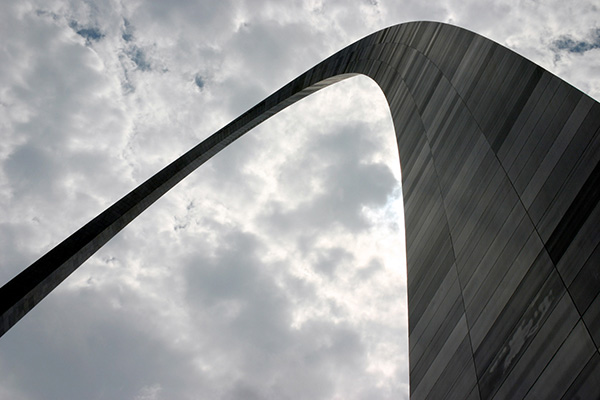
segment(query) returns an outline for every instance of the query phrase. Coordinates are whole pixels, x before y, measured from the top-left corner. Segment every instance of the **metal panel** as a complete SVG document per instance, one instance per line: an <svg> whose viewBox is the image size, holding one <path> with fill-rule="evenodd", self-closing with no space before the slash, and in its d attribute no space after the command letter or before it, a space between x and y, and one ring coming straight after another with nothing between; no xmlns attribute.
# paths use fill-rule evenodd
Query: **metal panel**
<svg viewBox="0 0 600 400"><path fill-rule="evenodd" d="M583 322L581 320L573 330L553 358L548 364L532 388L527 394L525 399L537 399L560 398L572 384L596 351Z"/></svg>
<svg viewBox="0 0 600 400"><path fill-rule="evenodd" d="M503 382L494 396L495 399L504 399L523 398L529 391L558 349L572 330L578 321L578 316L575 308L568 295L564 295L554 310L540 329L531 344L522 355L517 364Z"/></svg>

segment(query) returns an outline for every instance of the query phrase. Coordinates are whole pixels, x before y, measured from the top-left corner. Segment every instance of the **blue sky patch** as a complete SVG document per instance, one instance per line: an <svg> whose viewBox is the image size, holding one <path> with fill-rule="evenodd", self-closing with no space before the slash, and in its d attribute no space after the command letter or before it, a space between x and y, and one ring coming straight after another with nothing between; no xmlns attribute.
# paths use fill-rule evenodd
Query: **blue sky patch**
<svg viewBox="0 0 600 400"><path fill-rule="evenodd" d="M151 65L146 56L145 52L141 48L134 46L126 53L129 57L136 65L139 70L144 71L148 71L151 69Z"/></svg>
<svg viewBox="0 0 600 400"><path fill-rule="evenodd" d="M131 42L133 39L133 35L134 31L133 27L130 22L126 19L125 18L123 19L124 25L124 29L122 35L123 40L127 42Z"/></svg>
<svg viewBox="0 0 600 400"><path fill-rule="evenodd" d="M600 29L595 29L590 36L590 40L577 40L567 35L562 36L552 42L552 47L557 50L564 50L571 53L577 53L582 54L588 51L593 49L600 48Z"/></svg>
<svg viewBox="0 0 600 400"><path fill-rule="evenodd" d="M98 41L104 38L105 34L98 28L90 27L82 27L75 21L70 21L69 25L76 33L85 39L88 44L94 41Z"/></svg>
<svg viewBox="0 0 600 400"><path fill-rule="evenodd" d="M196 74L194 80L195 85L202 90L205 85L205 82L202 76L198 74Z"/></svg>

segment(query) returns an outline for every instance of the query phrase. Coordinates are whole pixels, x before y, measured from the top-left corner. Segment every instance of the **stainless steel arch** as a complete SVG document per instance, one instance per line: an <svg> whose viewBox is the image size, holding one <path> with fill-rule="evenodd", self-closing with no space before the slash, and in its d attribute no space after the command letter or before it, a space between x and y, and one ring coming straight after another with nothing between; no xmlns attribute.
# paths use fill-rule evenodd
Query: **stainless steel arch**
<svg viewBox="0 0 600 400"><path fill-rule="evenodd" d="M0 289L0 334L4 333L113 236L182 179L230 143L272 115L321 88L358 73L375 79L385 94L392 113L401 160L407 236L411 398L567 398L600 396L600 297L600 205L600 104L524 58L472 32L440 23L418 22L389 27L358 41L310 69L163 169L57 246Z"/></svg>

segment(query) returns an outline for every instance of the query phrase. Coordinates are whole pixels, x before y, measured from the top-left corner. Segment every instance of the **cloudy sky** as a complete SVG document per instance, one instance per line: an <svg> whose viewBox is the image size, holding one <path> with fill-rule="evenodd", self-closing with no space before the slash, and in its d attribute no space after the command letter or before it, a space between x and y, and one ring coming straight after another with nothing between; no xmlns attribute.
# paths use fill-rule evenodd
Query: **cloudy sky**
<svg viewBox="0 0 600 400"><path fill-rule="evenodd" d="M385 100L372 80L356 77L319 92L264 123L199 169L118 235L0 340L0 399L407 399L408 385L406 279L399 162ZM498 41L557 74L596 99L600 99L600 6L596 0L516 1L447 0L442 2L375 0L169 0L107 0L103 1L3 0L0 4L0 285L6 282L49 249L176 157L327 56L366 35L384 27L413 20L436 20L460 25Z"/></svg>

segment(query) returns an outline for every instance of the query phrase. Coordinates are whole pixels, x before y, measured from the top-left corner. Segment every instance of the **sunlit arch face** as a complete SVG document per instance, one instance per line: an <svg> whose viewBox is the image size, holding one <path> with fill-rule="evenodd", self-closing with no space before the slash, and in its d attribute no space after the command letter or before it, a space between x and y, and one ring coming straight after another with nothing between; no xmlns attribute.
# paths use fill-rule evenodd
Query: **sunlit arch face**
<svg viewBox="0 0 600 400"><path fill-rule="evenodd" d="M80 249L71 241L32 266L34 271L47 260L62 257L73 249L78 261L67 259L58 268L58 275L43 280L53 284L23 295L6 314L4 328L17 320L64 278L63 268L69 272L177 182L219 150L263 120L317 89L359 72L372 77L380 85L390 105L402 162L407 235L410 332L411 391L413 398L437 397L450 391L464 397L474 395L484 398L532 393L542 397L550 393L592 393L586 364L597 352L595 325L597 285L586 285L595 265L593 252L599 240L594 209L599 200L593 189L600 175L597 158L586 147L598 133L599 104L514 53L472 33L441 24L418 23L389 28L357 42L290 83L175 162L100 217L101 229ZM246 254L253 254L253 241L240 235L230 238ZM526 368L528 360L540 356L548 358L536 371ZM5 295L24 286L22 276L3 288ZM574 366L567 373L554 354ZM227 315L239 312L234 303L223 310ZM564 380L575 381L575 386L556 385ZM549 340L557 342L555 347L540 346ZM581 241L591 232L591 243Z"/></svg>

